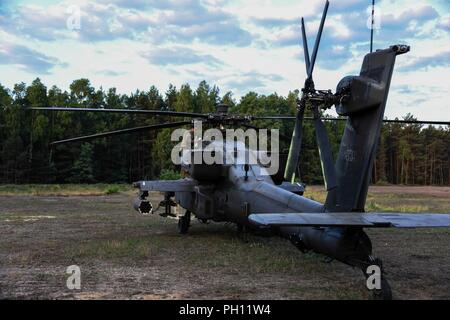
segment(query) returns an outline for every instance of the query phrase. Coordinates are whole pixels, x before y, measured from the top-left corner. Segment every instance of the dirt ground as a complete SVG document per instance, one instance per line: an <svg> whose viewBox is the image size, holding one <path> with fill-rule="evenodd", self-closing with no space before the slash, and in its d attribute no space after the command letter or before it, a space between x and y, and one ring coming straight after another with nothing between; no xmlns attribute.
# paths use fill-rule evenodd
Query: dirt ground
<svg viewBox="0 0 450 320"><path fill-rule="evenodd" d="M147 217L140 216L133 211L131 204L134 194L129 191L117 194L98 196L38 196L16 195L0 196L0 298L5 299L265 299L369 299L370 295L365 288L361 272L337 262L326 263L324 257L316 254L302 254L289 243L281 239L237 234L234 226L229 224L202 224L194 220L189 234L184 236L177 234L177 220L161 218L157 214ZM389 230L368 230L374 245L375 255L382 258L396 299L450 299L450 229ZM368 201L369 211L388 210L450 212L450 188L372 187ZM81 270L81 290L69 290L66 286L66 267L77 264ZM310 195L318 200L324 196L320 188L311 188ZM154 204L162 197L154 193Z"/></svg>

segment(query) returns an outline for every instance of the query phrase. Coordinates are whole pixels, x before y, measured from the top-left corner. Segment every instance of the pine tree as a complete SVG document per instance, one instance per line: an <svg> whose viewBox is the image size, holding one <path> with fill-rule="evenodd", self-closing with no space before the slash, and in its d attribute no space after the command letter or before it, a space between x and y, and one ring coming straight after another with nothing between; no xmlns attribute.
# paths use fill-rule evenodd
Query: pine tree
<svg viewBox="0 0 450 320"><path fill-rule="evenodd" d="M170 140L171 129L152 131L95 140L88 144L61 144L49 150L49 142L99 132L103 132L164 122L179 121L179 117L147 117L139 115L67 112L43 112L29 111L28 107L75 107L159 110L172 110L190 112L213 112L218 101L229 104L231 113L256 116L295 115L299 91L293 91L286 97L275 94L265 95L249 92L238 101L234 100L231 91L219 98L219 88L202 81L195 90L185 83L179 91L171 84L163 97L154 85L147 91L137 91L129 95L121 95L113 88L107 90L95 89L88 79L79 79L72 82L69 93L54 86L49 89L37 78L28 86L24 83L15 84L11 91L0 85L0 183L53 182L130 182L145 178L155 179L165 170L177 170L169 159L173 144ZM416 125L384 124L374 171L374 182L438 185L450 185L450 128L424 127ZM309 184L323 183L321 168L313 123L305 121L300 159L301 180ZM326 127L335 157L338 150L345 122L327 122ZM294 121L255 121L251 124L261 128L278 128L283 136L291 137ZM287 151L290 142L281 141L281 151ZM412 115L407 115L406 120L413 120ZM311 116L308 110L305 116Z"/></svg>
<svg viewBox="0 0 450 320"><path fill-rule="evenodd" d="M77 183L90 183L94 182L93 161L93 148L91 144L87 143L82 143L80 154L77 160L75 161L72 172L71 181Z"/></svg>

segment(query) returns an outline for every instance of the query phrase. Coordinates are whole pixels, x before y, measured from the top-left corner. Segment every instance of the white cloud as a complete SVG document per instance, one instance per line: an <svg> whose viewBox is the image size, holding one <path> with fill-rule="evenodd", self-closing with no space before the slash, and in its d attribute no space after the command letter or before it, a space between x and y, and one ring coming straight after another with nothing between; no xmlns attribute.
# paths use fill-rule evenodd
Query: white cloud
<svg viewBox="0 0 450 320"><path fill-rule="evenodd" d="M151 49L148 51L140 53L144 58L148 59L151 64L163 66L172 65L180 65L199 64L203 64L211 66L217 66L221 64L221 61L214 57L210 55L201 53L186 47L176 46L175 47L157 48Z"/></svg>
<svg viewBox="0 0 450 320"><path fill-rule="evenodd" d="M0 65L9 65L20 68L22 70L39 75L45 74L49 74L51 69L57 66L65 66L65 64L61 62L56 58L51 56L48 56L38 51L29 48L23 45L4 42L0 44Z"/></svg>
<svg viewBox="0 0 450 320"><path fill-rule="evenodd" d="M128 93L137 89L145 90L153 84L164 91L170 82L177 86L188 81L193 87L203 79L220 86L222 92L233 90L237 98L251 89L266 95L275 91L283 95L303 85L305 74L299 20L305 15L311 50L323 7L323 0L171 0L167 1L145 0L102 0L97 2L86 0L76 2L82 10L82 28L78 33L66 29L67 7L72 1L46 2L23 0L21 5L10 4L9 8L14 10L14 15L4 10L0 12L0 35L4 43L10 43L10 49L1 51L0 82L10 87L15 83L23 81L29 82L42 73L42 79L48 86L55 84L66 90L75 78L86 77L97 87L117 87L119 92ZM444 80L449 71L448 63L450 48L450 8L439 1L418 0L418 2L381 0L378 4L382 14L382 28L375 35L375 48L383 48L400 41L412 45L411 53L399 57L387 111L389 117L400 117L409 112L427 119L449 115L446 98L450 92ZM364 56L369 48L369 31L366 27L368 1L332 0L315 71L316 88L333 89L342 77L350 73L358 73ZM10 54L13 50L17 54L13 59Z"/></svg>

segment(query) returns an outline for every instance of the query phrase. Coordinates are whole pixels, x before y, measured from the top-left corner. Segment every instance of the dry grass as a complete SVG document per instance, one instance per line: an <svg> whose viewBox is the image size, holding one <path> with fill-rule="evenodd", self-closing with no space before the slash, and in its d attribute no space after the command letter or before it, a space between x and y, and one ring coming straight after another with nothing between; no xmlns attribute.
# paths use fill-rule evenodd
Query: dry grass
<svg viewBox="0 0 450 320"><path fill-rule="evenodd" d="M53 184L49 185L45 184L35 184L31 185L26 184L22 185L0 185L0 196L26 195L41 196L95 196L119 193L120 192L124 192L132 190L131 186L127 184L88 184L84 185L76 184Z"/></svg>
<svg viewBox="0 0 450 320"><path fill-rule="evenodd" d="M389 186L371 186L369 192L366 204L366 211L371 212L423 212L450 213L450 187L443 187ZM305 196L320 202L324 202L326 197L326 192L322 186L311 186L307 188Z"/></svg>
<svg viewBox="0 0 450 320"><path fill-rule="evenodd" d="M107 298L184 298L281 299L368 299L361 273L337 262L325 263L322 255L302 254L286 241L276 238L267 238L250 235L238 235L231 224L214 224L204 225L195 220L188 236L177 235L175 220L162 218L157 215L146 217L136 215L131 209L132 193L124 192L106 196L31 196L18 194L0 197L0 231L2 238L0 245L0 298L67 298L84 299ZM396 299L450 299L450 278L448 271L450 264L450 229L393 230L370 230L376 255L383 258ZM449 211L450 203L449 197L405 193L391 194L387 188L385 193L372 192L369 197L369 204L373 210L406 210L416 211L432 209L437 212ZM75 292L65 288L66 266L78 264L82 271L82 290ZM325 194L319 188L309 188L307 195L321 201ZM156 203L159 195L152 195Z"/></svg>

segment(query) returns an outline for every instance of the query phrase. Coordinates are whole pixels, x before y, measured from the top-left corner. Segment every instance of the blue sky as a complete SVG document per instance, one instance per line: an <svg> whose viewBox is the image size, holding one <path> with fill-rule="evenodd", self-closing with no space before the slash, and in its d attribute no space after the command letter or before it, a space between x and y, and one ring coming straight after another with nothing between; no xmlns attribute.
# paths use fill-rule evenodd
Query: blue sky
<svg viewBox="0 0 450 320"><path fill-rule="evenodd" d="M76 1L24 0L20 1L0 0L0 83L11 88L17 82L30 82L39 76L48 87L54 84L65 90L75 78L88 77L96 87L116 87L121 93L130 93L137 89L146 90L153 84L164 92L170 83L178 86L186 82L195 87L202 80L218 85L223 94L231 89L237 98L251 90L263 94L275 92L283 95L302 86L305 76L299 21L303 15L306 19L309 42L312 47L324 4L323 0L229 0L124 0ZM410 54L398 57L387 113L388 118L400 117L409 112L424 120L438 119L450 121L450 89L448 78L450 71L450 5L448 0L419 1L399 0L378 0L379 29L375 32L375 48L384 48L397 43L409 44L413 49ZM370 0L332 0L315 71L316 88L332 90L343 76L358 73L363 58L369 48L369 31L366 25L369 13ZM69 30L66 23L76 9L80 9L80 30Z"/></svg>

